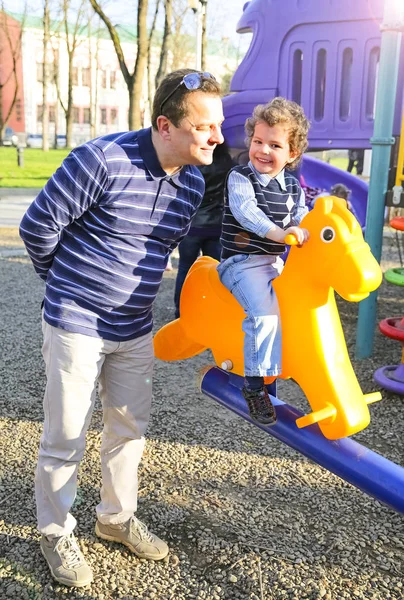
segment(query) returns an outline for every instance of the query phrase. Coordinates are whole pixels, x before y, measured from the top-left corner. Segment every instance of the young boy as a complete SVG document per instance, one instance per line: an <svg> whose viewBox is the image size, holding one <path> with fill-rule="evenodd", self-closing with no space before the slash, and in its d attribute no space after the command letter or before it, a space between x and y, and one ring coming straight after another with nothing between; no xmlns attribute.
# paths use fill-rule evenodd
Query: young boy
<svg viewBox="0 0 404 600"><path fill-rule="evenodd" d="M303 244L309 239L308 231L298 227L307 210L303 192L297 179L284 169L295 169L308 144L307 139L309 123L300 106L279 96L267 104L257 106L245 126L249 151L249 165L234 167L228 176L225 192L225 210L223 220L221 240L223 250L218 272L222 283L228 288L245 310L247 317L243 320L245 377L243 394L247 402L251 418L263 424L271 425L276 422L276 415L264 382L264 376L278 376L281 372L281 333L279 307L271 282L282 270L284 263L280 257L285 251L284 239L287 234L294 234L299 244Z"/></svg>

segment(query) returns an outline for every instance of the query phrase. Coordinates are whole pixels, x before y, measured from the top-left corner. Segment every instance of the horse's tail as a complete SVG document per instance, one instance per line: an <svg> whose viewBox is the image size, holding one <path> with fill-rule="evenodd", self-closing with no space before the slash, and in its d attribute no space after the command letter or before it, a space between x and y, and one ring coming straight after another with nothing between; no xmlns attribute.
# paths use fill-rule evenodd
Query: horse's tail
<svg viewBox="0 0 404 600"><path fill-rule="evenodd" d="M154 348L155 356L160 359L166 361L171 361L185 359L192 357L202 352L208 348L194 341L187 336L181 324L181 319L176 319L160 329L154 337Z"/></svg>

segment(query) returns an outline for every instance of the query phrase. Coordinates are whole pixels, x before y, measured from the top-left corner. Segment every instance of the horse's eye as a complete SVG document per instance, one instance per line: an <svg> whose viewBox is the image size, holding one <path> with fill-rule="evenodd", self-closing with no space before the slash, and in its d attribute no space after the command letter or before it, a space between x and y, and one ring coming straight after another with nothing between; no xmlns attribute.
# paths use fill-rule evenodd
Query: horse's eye
<svg viewBox="0 0 404 600"><path fill-rule="evenodd" d="M320 235L322 240L326 243L331 243L334 239L336 234L334 229L330 227L327 227L323 228Z"/></svg>

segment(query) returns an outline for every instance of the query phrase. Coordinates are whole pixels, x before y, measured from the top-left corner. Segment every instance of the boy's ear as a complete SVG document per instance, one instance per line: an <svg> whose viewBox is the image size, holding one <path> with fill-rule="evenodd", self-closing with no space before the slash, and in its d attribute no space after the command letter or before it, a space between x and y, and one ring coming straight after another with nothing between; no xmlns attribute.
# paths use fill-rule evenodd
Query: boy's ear
<svg viewBox="0 0 404 600"><path fill-rule="evenodd" d="M288 161L286 162L291 163L299 157L299 153L298 151L292 152L291 150L290 155L290 157Z"/></svg>

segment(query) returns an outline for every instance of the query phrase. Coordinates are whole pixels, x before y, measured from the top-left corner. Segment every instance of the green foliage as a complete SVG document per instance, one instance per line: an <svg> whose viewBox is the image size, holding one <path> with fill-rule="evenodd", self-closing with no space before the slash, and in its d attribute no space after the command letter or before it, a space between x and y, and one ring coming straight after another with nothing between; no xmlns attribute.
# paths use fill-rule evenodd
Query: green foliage
<svg viewBox="0 0 404 600"><path fill-rule="evenodd" d="M15 187L24 188L42 188L56 170L67 155L69 151L65 149L52 150L45 152L39 149L24 148L24 167L17 166L17 152L15 148L11 147L0 147L0 187L5 188Z"/></svg>

